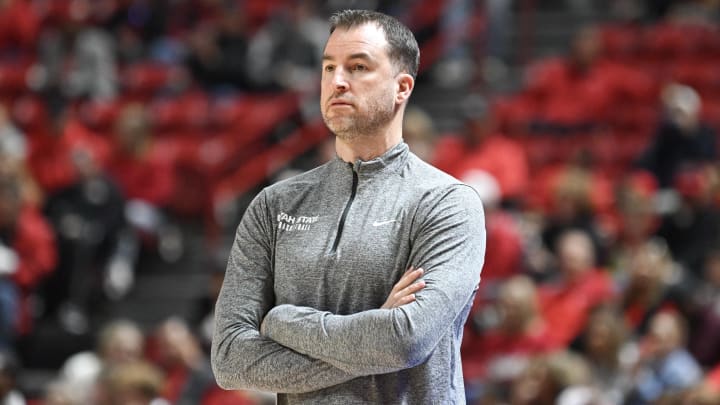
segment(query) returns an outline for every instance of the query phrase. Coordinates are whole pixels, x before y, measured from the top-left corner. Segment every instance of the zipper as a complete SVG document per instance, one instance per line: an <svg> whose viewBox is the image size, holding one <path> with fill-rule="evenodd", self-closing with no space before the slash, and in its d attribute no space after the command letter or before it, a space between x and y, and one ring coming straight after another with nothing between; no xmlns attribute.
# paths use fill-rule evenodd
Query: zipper
<svg viewBox="0 0 720 405"><path fill-rule="evenodd" d="M337 250L343 230L347 215L352 204L354 200L356 194L358 183L358 175L354 167L350 163L351 169L352 167L353 179L351 193L340 219L335 240L330 251L331 255L335 254Z"/></svg>

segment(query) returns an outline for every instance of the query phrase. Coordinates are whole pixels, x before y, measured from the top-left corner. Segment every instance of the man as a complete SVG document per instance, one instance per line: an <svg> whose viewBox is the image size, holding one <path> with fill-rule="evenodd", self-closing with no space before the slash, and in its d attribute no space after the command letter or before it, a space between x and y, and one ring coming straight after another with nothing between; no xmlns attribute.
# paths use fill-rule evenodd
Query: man
<svg viewBox="0 0 720 405"><path fill-rule="evenodd" d="M331 34L324 51L321 90L321 110L326 124L336 136L336 158L323 166L264 189L251 204L239 225L216 309L216 327L212 350L212 365L219 384L226 389L246 388L277 392L279 404L430 403L465 403L459 351L463 328L479 279L485 247L484 217L479 197L470 187L420 161L402 140L402 116L413 87L420 53L412 33L393 18L370 11L343 11L331 17Z"/></svg>

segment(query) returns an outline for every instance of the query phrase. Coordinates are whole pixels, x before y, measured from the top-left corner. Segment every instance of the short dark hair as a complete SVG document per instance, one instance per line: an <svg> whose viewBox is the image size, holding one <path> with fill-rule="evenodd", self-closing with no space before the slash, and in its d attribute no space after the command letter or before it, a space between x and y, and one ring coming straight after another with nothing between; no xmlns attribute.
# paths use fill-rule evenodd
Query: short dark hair
<svg viewBox="0 0 720 405"><path fill-rule="evenodd" d="M393 17L382 13L368 10L345 10L334 13L329 19L330 25L330 33L334 32L336 28L348 29L369 23L373 23L382 29L389 46L388 54L392 62L412 76L416 77L419 65L419 48L416 39L410 29Z"/></svg>

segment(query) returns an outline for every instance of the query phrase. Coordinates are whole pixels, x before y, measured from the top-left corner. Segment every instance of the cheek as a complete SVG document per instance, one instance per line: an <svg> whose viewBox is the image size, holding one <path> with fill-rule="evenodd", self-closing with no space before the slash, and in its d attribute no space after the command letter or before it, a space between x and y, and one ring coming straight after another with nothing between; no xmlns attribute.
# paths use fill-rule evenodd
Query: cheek
<svg viewBox="0 0 720 405"><path fill-rule="evenodd" d="M321 83L320 92L320 100L321 104L324 104L328 97L330 97L332 93L332 91L331 87L327 84L325 80L323 79Z"/></svg>

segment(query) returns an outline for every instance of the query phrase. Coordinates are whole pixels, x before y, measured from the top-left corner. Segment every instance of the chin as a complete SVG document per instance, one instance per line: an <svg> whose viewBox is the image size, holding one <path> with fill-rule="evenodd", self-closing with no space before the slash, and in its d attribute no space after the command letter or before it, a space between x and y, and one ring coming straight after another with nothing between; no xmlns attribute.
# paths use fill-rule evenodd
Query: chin
<svg viewBox="0 0 720 405"><path fill-rule="evenodd" d="M334 134L342 139L350 139L354 138L353 131L353 123L343 119L339 118L332 118L328 119L324 119L326 125L330 130Z"/></svg>

